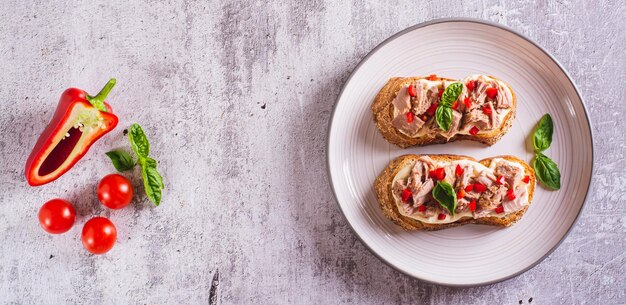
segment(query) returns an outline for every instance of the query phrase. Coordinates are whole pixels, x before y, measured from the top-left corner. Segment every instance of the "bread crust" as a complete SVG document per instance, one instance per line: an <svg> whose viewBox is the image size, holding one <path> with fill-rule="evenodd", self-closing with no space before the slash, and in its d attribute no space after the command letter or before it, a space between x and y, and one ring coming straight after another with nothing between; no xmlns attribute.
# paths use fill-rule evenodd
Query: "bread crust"
<svg viewBox="0 0 626 305"><path fill-rule="evenodd" d="M418 137L411 137L402 133L392 125L394 107L392 102L395 98L397 93L402 87L425 77L395 77L390 79L377 95L371 107L372 112L376 126L387 141L402 148L413 146L423 146L433 144L440 144L460 140L470 140L480 142L490 146L499 141L505 133L509 130L516 114L517 103L516 94L508 84L503 82L509 89L512 95L512 109L504 118L500 126L487 133L481 133L474 136L470 135L457 134L449 139L438 133L433 133ZM436 80L456 81L454 79L444 78L438 77ZM491 78L497 79L491 75Z"/></svg>
<svg viewBox="0 0 626 305"><path fill-rule="evenodd" d="M400 213L393 197L392 188L393 179L401 169L414 163L420 156L418 155L404 155L399 157L390 163L381 173L375 181L374 188L378 201L385 216L404 229L408 231L434 231L469 224L482 224L503 227L508 227L520 220L527 210L532 201L534 193L536 181L534 170L525 162L517 157L505 155L488 158L479 161L471 157L459 155L451 155L442 154L438 155L428 155L431 159L439 161L470 160L488 166L493 158L500 158L521 164L530 177L528 193L529 199L529 204L521 210L503 217L485 217L477 219L470 217L464 217L452 223L442 224L430 224L405 216Z"/></svg>

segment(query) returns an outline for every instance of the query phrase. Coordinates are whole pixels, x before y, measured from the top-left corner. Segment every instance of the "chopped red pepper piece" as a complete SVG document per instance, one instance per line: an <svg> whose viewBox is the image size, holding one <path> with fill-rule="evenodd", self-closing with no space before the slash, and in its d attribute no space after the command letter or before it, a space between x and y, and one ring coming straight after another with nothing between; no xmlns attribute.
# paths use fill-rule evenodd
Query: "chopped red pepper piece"
<svg viewBox="0 0 626 305"><path fill-rule="evenodd" d="M466 195L464 190L462 189L461 188L457 194L457 199L461 199L465 197L465 195Z"/></svg>
<svg viewBox="0 0 626 305"><path fill-rule="evenodd" d="M528 184L530 181L530 177L531 176L527 175L521 180L525 183Z"/></svg>
<svg viewBox="0 0 626 305"><path fill-rule="evenodd" d="M498 205L500 206L496 207L495 212L498 214L500 214L504 212L504 207L502 205Z"/></svg>
<svg viewBox="0 0 626 305"><path fill-rule="evenodd" d="M463 102L464 102L465 107L468 109L470 109L471 105L471 100L468 96L467 98L465 98Z"/></svg>
<svg viewBox="0 0 626 305"><path fill-rule="evenodd" d="M474 90L476 86L476 82L475 80L471 80L467 82L466 86L467 88L470 92Z"/></svg>
<svg viewBox="0 0 626 305"><path fill-rule="evenodd" d="M485 192L487 189L488 188L484 185L480 183L476 182L473 186L474 191L478 192L479 193Z"/></svg>
<svg viewBox="0 0 626 305"><path fill-rule="evenodd" d="M68 89L62 94L53 117L49 124L39 137L26 163L25 174L27 182L32 186L43 185L58 178L73 167L87 152L94 142L116 127L118 119L111 111L110 107L104 100L116 83L116 79L111 79L96 96L91 96L81 89L73 88Z"/></svg>
<svg viewBox="0 0 626 305"><path fill-rule="evenodd" d="M472 185L474 184L470 184L466 186L464 190L467 192L469 192L473 191L474 186Z"/></svg>
<svg viewBox="0 0 626 305"><path fill-rule="evenodd" d="M514 188L513 190L512 188L507 191L507 195L506 195L508 200L512 201L512 200L516 199L516 194L515 196Z"/></svg>
<svg viewBox="0 0 626 305"><path fill-rule="evenodd" d="M435 115L436 110L438 106L438 104L436 103L432 103L430 107L428 108L426 112L431 116Z"/></svg>
<svg viewBox="0 0 626 305"><path fill-rule="evenodd" d="M421 212L425 212L427 209L428 208L424 205L420 205L418 208L418 211Z"/></svg>
<svg viewBox="0 0 626 305"><path fill-rule="evenodd" d="M412 97L416 97L417 95L416 89L414 85L412 84L410 84L407 90L408 90L408 94Z"/></svg>
<svg viewBox="0 0 626 305"><path fill-rule="evenodd" d="M408 189L404 189L402 192L402 199L404 202L408 202L412 197L412 192Z"/></svg>
<svg viewBox="0 0 626 305"><path fill-rule="evenodd" d="M456 101L452 104L451 108L454 110L457 110L459 105L458 101Z"/></svg>
<svg viewBox="0 0 626 305"><path fill-rule="evenodd" d="M496 97L498 93L498 90L495 88L491 87L486 89L486 95L490 98L492 99Z"/></svg>
<svg viewBox="0 0 626 305"><path fill-rule="evenodd" d="M442 213L441 212L438 216L438 220L442 220L446 219L446 214Z"/></svg>
<svg viewBox="0 0 626 305"><path fill-rule="evenodd" d="M469 132L471 135L475 135L478 134L479 130L476 126L473 126L469 131Z"/></svg>
<svg viewBox="0 0 626 305"><path fill-rule="evenodd" d="M503 176L498 176L496 180L496 183L500 185L503 185L505 182L505 177Z"/></svg>
<svg viewBox="0 0 626 305"><path fill-rule="evenodd" d="M414 115L413 113L409 111L406 115L407 117L407 121L408 123L412 123L414 119Z"/></svg>
<svg viewBox="0 0 626 305"><path fill-rule="evenodd" d="M434 81L437 80L437 76L436 74L433 74L429 75L427 79L430 81Z"/></svg>
<svg viewBox="0 0 626 305"><path fill-rule="evenodd" d="M441 99L441 98L443 94L445 89L443 88L439 90L438 95L440 99Z"/></svg>
<svg viewBox="0 0 626 305"><path fill-rule="evenodd" d="M477 201L473 200L469 203L469 207L470 211L475 211L477 207L476 202Z"/></svg>
<svg viewBox="0 0 626 305"><path fill-rule="evenodd" d="M438 180L443 180L446 176L446 174L444 168L440 168L438 169L437 170Z"/></svg>
<svg viewBox="0 0 626 305"><path fill-rule="evenodd" d="M444 168L436 168L435 170L431 171L429 171L429 176L434 179L440 181L444 179L446 175Z"/></svg>
<svg viewBox="0 0 626 305"><path fill-rule="evenodd" d="M458 164L457 165L455 169L455 174L457 177L461 176L464 172L463 168Z"/></svg>
<svg viewBox="0 0 626 305"><path fill-rule="evenodd" d="M483 113L487 115L491 115L493 111L492 108L488 106L484 106L482 109Z"/></svg>

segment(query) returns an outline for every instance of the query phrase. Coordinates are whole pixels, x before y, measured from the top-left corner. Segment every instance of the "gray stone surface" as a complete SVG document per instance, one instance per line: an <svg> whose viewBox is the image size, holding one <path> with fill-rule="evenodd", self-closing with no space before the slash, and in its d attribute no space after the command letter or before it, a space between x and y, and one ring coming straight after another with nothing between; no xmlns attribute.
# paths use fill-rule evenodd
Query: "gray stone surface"
<svg viewBox="0 0 626 305"><path fill-rule="evenodd" d="M440 303L444 304L626 304L626 213L623 207L626 184L625 136L626 90L626 9L623 1L458 1L295 1L223 3L219 1L33 1L5 0L0 3L0 207L0 304L208 304L212 280L219 269L219 285L213 288L215 304L353 303L362 304ZM454 289L426 284L403 275L379 261L357 240L340 213L329 186L325 160L327 123L341 86L360 59L385 38L411 25L435 18L455 16L476 17L508 25L531 37L555 55L575 79L585 99L593 122L596 148L596 166L590 196L580 220L564 243L540 265L520 276L502 283L473 289ZM63 89L74 85L94 93L113 75L119 82L109 99L121 119L119 127L94 146L86 157L63 177L53 183L33 189L23 179L23 165L37 137L49 119ZM157 208L138 195L130 208L112 212L99 204L94 191L99 178L114 171L103 153L115 147L129 147L121 131L135 121L145 126L167 185L162 205ZM74 201L79 215L76 226L65 235L51 236L40 230L36 216L41 203L58 196ZM112 251L103 256L88 255L80 243L81 225L95 214L110 217L118 227L119 241Z"/></svg>

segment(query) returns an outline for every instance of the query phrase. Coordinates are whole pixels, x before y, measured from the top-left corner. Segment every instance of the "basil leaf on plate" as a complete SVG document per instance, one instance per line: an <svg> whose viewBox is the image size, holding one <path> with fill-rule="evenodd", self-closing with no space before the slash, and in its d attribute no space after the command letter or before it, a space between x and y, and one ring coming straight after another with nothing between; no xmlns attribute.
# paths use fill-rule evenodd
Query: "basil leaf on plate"
<svg viewBox="0 0 626 305"><path fill-rule="evenodd" d="M560 189L560 181L561 175L559 170L557 164L548 157L541 153L538 153L533 161L533 167L535 171L537 179L543 184L547 187L556 190Z"/></svg>
<svg viewBox="0 0 626 305"><path fill-rule="evenodd" d="M537 125L534 131L533 138L533 143L535 151L539 153L547 149L551 144L553 132L553 123L552 119L550 115L546 113L540 120Z"/></svg>
<svg viewBox="0 0 626 305"><path fill-rule="evenodd" d="M450 107L459 97L461 93L463 88L463 84L461 82L457 82L452 84L451 84L445 89L441 99L441 104Z"/></svg>
<svg viewBox="0 0 626 305"><path fill-rule="evenodd" d="M454 216L454 212L457 206L457 200L456 195L453 188L449 183L445 182L437 182L436 186L433 188L432 193L433 198L444 208L448 210L452 216Z"/></svg>
<svg viewBox="0 0 626 305"><path fill-rule="evenodd" d="M440 128L445 131L448 131L452 122L453 118L453 114L452 109L448 106L443 105L439 105L436 110L435 114L435 118L436 122L439 127Z"/></svg>
<svg viewBox="0 0 626 305"><path fill-rule="evenodd" d="M140 125L135 123L129 128L128 137L132 148L138 158L145 158L149 156L150 146L148 140L145 134Z"/></svg>
<svg viewBox="0 0 626 305"><path fill-rule="evenodd" d="M105 153L111 160L113 165L117 171L122 172L132 169L136 165L132 157L128 152L120 150L114 150Z"/></svg>

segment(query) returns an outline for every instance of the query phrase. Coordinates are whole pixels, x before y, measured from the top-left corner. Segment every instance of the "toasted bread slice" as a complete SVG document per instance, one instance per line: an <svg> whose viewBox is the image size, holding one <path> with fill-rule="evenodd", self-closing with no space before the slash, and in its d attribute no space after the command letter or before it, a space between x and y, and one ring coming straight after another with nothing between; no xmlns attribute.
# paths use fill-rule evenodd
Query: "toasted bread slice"
<svg viewBox="0 0 626 305"><path fill-rule="evenodd" d="M415 231L420 230L431 231L444 229L472 223L506 227L510 226L520 220L530 205L534 194L536 178L533 170L527 163L520 159L512 156L499 156L486 159L479 161L473 158L467 156L453 155L427 155L432 159L436 161L450 161L463 159L481 163L488 167L493 158L502 158L513 162L518 163L524 167L526 173L530 178L528 185L528 199L529 203L522 209L518 211L502 217L484 217L475 219L472 217L464 217L452 223L436 224L422 222L416 219L405 216L401 214L393 196L392 189L393 180L400 170L411 165L421 156L417 155L403 155L391 162L382 172L375 181L374 186L378 201L385 216L401 227L408 231Z"/></svg>
<svg viewBox="0 0 626 305"><path fill-rule="evenodd" d="M434 131L417 137L411 137L401 132L391 124L394 118L394 108L393 101L401 88L420 79L424 79L427 77L395 77L390 79L377 95L371 107L375 123L384 138L389 142L403 148L414 146L421 146L433 144L440 144L458 140L469 140L481 142L487 145L492 145L501 139L504 134L508 131L516 115L517 99L515 93L509 85L494 77L490 77L503 83L509 88L512 96L511 109L501 121L500 125L486 132L482 132L475 135L457 134L448 139L439 133ZM453 79L436 77L429 80L440 81L456 81Z"/></svg>

